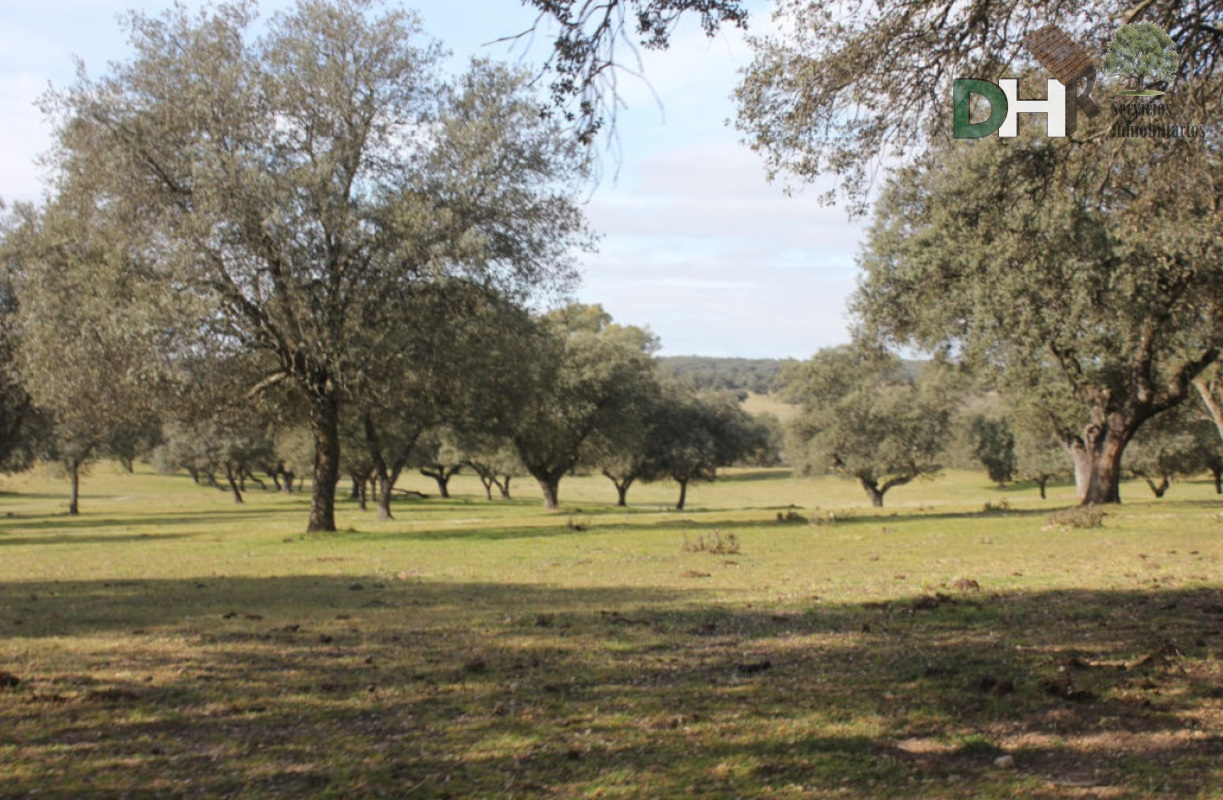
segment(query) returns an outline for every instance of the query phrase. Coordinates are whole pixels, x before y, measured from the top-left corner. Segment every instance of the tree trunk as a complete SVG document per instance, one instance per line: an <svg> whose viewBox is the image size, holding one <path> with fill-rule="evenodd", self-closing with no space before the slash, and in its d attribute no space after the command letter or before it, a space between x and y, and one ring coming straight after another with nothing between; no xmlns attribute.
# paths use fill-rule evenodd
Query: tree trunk
<svg viewBox="0 0 1223 800"><path fill-rule="evenodd" d="M1121 475L1121 461L1124 450L1132 434L1119 427L1090 425L1082 438L1077 438L1068 446L1074 462L1076 486L1080 505L1120 503L1119 486Z"/></svg>
<svg viewBox="0 0 1223 800"><path fill-rule="evenodd" d="M491 502L493 498L492 495L492 487L494 482L494 478L486 473L477 471L479 478L484 489L487 501Z"/></svg>
<svg viewBox="0 0 1223 800"><path fill-rule="evenodd" d="M617 507L627 507L626 497L628 491L635 479L633 476L626 477L623 481L619 480L607 470L603 470L603 475L613 482L618 494Z"/></svg>
<svg viewBox="0 0 1223 800"><path fill-rule="evenodd" d="M503 480L498 486L502 499L507 500L511 500L511 485L512 475L505 475Z"/></svg>
<svg viewBox="0 0 1223 800"><path fill-rule="evenodd" d="M447 470L443 467L436 472L427 472L422 470L423 473L434 479L438 487L440 497L446 499L450 498L448 487L449 481L454 473Z"/></svg>
<svg viewBox="0 0 1223 800"><path fill-rule="evenodd" d="M295 473L291 471L286 470L282 473L283 477L283 493L292 493L294 490Z"/></svg>
<svg viewBox="0 0 1223 800"><path fill-rule="evenodd" d="M676 506L676 510L684 510L686 502L686 496L689 479L678 480L680 488L680 494Z"/></svg>
<svg viewBox="0 0 1223 800"><path fill-rule="evenodd" d="M234 498L235 504L243 504L244 500L233 469L231 464L227 463L225 466L225 473L227 481Z"/></svg>
<svg viewBox="0 0 1223 800"><path fill-rule="evenodd" d="M340 474L339 403L334 396L325 395L311 399L310 420L315 446L315 455L311 507L307 532L336 532L335 513L335 496Z"/></svg>
<svg viewBox="0 0 1223 800"><path fill-rule="evenodd" d="M1046 488L1050 476L1043 475L1037 478L1041 500L1047 499Z"/></svg>
<svg viewBox="0 0 1223 800"><path fill-rule="evenodd" d="M1144 480L1151 490L1154 496L1158 499L1162 498L1165 494L1170 485L1170 480L1168 476L1163 476L1160 482L1156 483L1152 478L1144 476Z"/></svg>
<svg viewBox="0 0 1223 800"><path fill-rule="evenodd" d="M559 477L549 476L536 478L543 492L545 508L548 511L557 511L559 507Z"/></svg>
<svg viewBox="0 0 1223 800"><path fill-rule="evenodd" d="M1212 468L1211 470L1213 477L1216 495L1223 494L1223 469Z"/></svg>
<svg viewBox="0 0 1223 800"><path fill-rule="evenodd" d="M398 469L384 475L377 475L375 479L378 491L378 499L377 518L382 521L392 520L391 503L394 486L398 476Z"/></svg>
<svg viewBox="0 0 1223 800"><path fill-rule="evenodd" d="M882 490L878 487L877 481L874 481L863 478L859 480L867 493L873 507L880 508L884 506L884 496L886 489Z"/></svg>
<svg viewBox="0 0 1223 800"><path fill-rule="evenodd" d="M80 460L72 460L68 464L70 483L70 500L68 514L74 516L79 515Z"/></svg>
<svg viewBox="0 0 1223 800"><path fill-rule="evenodd" d="M359 478L355 475L351 476L350 500L359 500L361 495L361 489L359 483Z"/></svg>

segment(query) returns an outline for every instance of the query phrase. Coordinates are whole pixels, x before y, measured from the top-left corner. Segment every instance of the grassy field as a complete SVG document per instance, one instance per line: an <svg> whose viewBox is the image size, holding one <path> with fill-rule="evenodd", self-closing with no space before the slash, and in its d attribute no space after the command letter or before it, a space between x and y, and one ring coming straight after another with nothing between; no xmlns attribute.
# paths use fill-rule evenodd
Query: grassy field
<svg viewBox="0 0 1223 800"><path fill-rule="evenodd" d="M745 471L690 491L688 511L670 512L674 486L635 486L628 511L613 509L614 490L604 478L570 478L561 483L562 513L543 514L535 487L520 483L515 501L487 503L474 480L456 477L454 499L401 500L390 523L345 501L337 535L303 535L308 497L254 492L243 507L180 476L125 475L105 464L85 481L81 517L66 517L62 483L38 474L4 479L0 514L0 797L669 798L1112 798L1223 797L1223 503L1205 482L1177 484L1162 501L1131 484L1098 528L1074 528L1048 519L1073 499L1065 486L1042 502L1031 487L997 490L980 476L959 474L894 490L884 510L869 509L858 486L834 479L798 480L783 471ZM739 552L698 551L715 534L738 541ZM825 523L777 520L788 512ZM427 478L406 487L434 492Z"/></svg>

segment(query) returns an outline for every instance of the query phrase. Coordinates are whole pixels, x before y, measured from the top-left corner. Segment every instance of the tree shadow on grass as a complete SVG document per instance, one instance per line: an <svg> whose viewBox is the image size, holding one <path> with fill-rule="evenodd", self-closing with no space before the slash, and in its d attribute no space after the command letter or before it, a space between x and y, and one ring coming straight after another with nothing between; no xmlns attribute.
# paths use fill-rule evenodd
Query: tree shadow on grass
<svg viewBox="0 0 1223 800"><path fill-rule="evenodd" d="M1213 588L1148 591L1062 591L914 596L884 602L771 610L709 602L702 592L635 588L569 589L535 585L390 580L380 583L356 575L203 580L8 584L0 597L0 638L25 637L18 686L0 691L12 769L6 791L55 790L63 796L111 797L157 785L190 786L201 796L247 793L443 797L580 797L597 789L634 797L755 797L767 795L820 798L831 787L844 797L1080 797L1091 786L1116 797L1180 796L1206 790L1223 779L1223 693L1214 656L1223 641L1223 591ZM995 769L992 761L1005 751L1015 758L1015 770Z"/></svg>
<svg viewBox="0 0 1223 800"><path fill-rule="evenodd" d="M0 517L0 545L20 541L8 538L9 534L27 535L23 543L41 541L30 534L46 533L57 541L59 534L71 536L74 532L119 526L164 528L181 526L212 527L228 525L245 520L264 521L271 517L285 515L285 507L248 505L239 508L225 509L194 510L186 512L155 512L117 513L112 509L78 515L58 514L17 515ZM98 540L113 540L108 535Z"/></svg>

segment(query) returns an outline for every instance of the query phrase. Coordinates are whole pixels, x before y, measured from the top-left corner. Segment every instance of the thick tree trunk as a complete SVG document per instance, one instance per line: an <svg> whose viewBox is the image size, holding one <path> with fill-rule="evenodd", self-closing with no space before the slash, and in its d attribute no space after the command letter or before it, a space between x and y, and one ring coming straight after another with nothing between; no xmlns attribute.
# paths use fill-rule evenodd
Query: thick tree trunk
<svg viewBox="0 0 1223 800"><path fill-rule="evenodd" d="M886 489L881 490L878 486L877 482L866 479L860 479L861 484L867 493L873 507L880 508L884 506L884 496Z"/></svg>
<svg viewBox="0 0 1223 800"><path fill-rule="evenodd" d="M686 502L686 495L689 481L686 479L678 481L680 488L680 494L676 506L676 510L684 510Z"/></svg>
<svg viewBox="0 0 1223 800"><path fill-rule="evenodd" d="M548 511L556 511L559 507L559 476L547 476L543 477L536 477L543 493L545 509Z"/></svg>
<svg viewBox="0 0 1223 800"><path fill-rule="evenodd" d="M243 496L233 469L231 464L225 464L225 472L228 485L233 495L236 504L244 504Z"/></svg>
<svg viewBox="0 0 1223 800"><path fill-rule="evenodd" d="M339 403L334 396L315 397L311 403L310 420L315 446L315 456L310 516L307 532L336 532L335 513L335 496L340 474Z"/></svg>
<svg viewBox="0 0 1223 800"><path fill-rule="evenodd" d="M1124 450L1132 433L1116 427L1092 425L1085 431L1085 435L1070 444L1069 449L1074 462L1076 486L1080 505L1120 503L1119 486L1121 475L1121 461Z"/></svg>
<svg viewBox="0 0 1223 800"><path fill-rule="evenodd" d="M1215 491L1217 495L1223 494L1223 470L1216 469L1212 469L1212 474L1214 483Z"/></svg>
<svg viewBox="0 0 1223 800"><path fill-rule="evenodd" d="M351 476L351 483L349 499L352 500L358 500L361 495L361 489L359 483L359 479L356 475Z"/></svg>

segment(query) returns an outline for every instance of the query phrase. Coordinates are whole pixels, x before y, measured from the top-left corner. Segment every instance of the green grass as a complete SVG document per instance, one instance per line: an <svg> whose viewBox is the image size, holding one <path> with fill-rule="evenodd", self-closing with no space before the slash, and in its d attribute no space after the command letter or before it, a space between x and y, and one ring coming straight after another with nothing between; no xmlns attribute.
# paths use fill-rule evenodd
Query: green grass
<svg viewBox="0 0 1223 800"><path fill-rule="evenodd" d="M675 486L634 486L627 511L615 509L610 481L570 477L561 483L562 513L543 514L535 487L520 481L514 502L485 502L474 479L456 478L454 499L403 500L388 523L343 502L339 534L303 535L308 496L252 492L245 507L181 477L125 475L105 464L85 481L81 517L65 517L61 483L39 474L6 478L0 498L0 668L21 682L0 692L0 797L126 797L987 798L1223 797L1223 591L1223 504L1205 482L1178 484L1159 502L1132 484L1098 529L1050 525L1049 513L1072 503L1072 487L1055 487L1046 502L1030 486L995 490L982 476L959 474L894 490L884 510L869 509L858 486L834 479L798 480L783 471L745 471L691 491L688 511L671 511ZM728 555L684 551L684 542L715 531L735 534L742 550ZM820 525L776 520L789 511L836 521ZM435 493L428 479L413 479L405 487ZM993 766L1004 752L1015 757L1013 770Z"/></svg>

